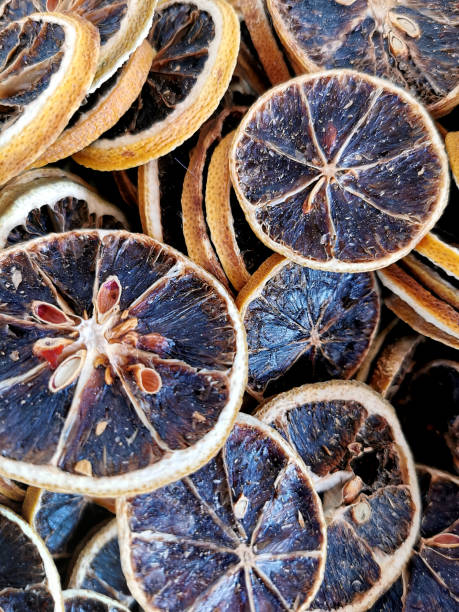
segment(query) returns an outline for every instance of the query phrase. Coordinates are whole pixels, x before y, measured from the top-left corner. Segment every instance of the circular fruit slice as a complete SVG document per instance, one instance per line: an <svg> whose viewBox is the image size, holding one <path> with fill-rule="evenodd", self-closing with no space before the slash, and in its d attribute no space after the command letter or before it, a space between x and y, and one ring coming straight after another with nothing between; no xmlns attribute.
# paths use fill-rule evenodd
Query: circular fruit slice
<svg viewBox="0 0 459 612"><path fill-rule="evenodd" d="M81 164L97 170L118 170L137 166L164 155L174 149L197 131L217 107L229 84L236 62L239 43L239 24L235 12L225 0L166 0L161 3L155 15L148 39L156 54L151 66L149 76L138 98L116 125L90 146L74 155L74 159Z"/></svg>
<svg viewBox="0 0 459 612"><path fill-rule="evenodd" d="M437 221L447 203L449 183L447 160L441 140L431 119L423 107L406 92L382 80L353 71L336 70L296 78L269 91L254 104L241 122L234 140L230 157L232 182L252 229L267 246L303 265L339 272L372 270L383 267L407 254Z"/></svg>
<svg viewBox="0 0 459 612"><path fill-rule="evenodd" d="M314 492L305 464L278 433L248 415L240 414L222 452L199 471L184 479L151 493L120 501L117 510L122 565L129 587L139 603L147 610L198 610L202 612L217 610L305 610L315 594L322 580L325 548L325 526L318 495Z"/></svg>
<svg viewBox="0 0 459 612"><path fill-rule="evenodd" d="M197 469L219 450L233 425L246 383L247 359L243 326L234 303L215 279L176 251L145 236L121 231L92 230L50 235L7 250L0 255L1 344L0 359L0 472L4 475L56 492L81 493L96 497L110 497L156 488Z"/></svg>
<svg viewBox="0 0 459 612"><path fill-rule="evenodd" d="M63 130L85 96L95 72L99 48L99 38L96 28L79 17L66 14L49 13L34 15L9 24L0 31L0 152L2 159L0 171L0 184L5 183L29 165L46 150Z"/></svg>
<svg viewBox="0 0 459 612"><path fill-rule="evenodd" d="M459 101L459 69L455 50L459 32L457 20L457 7L448 0L382 0L308 0L300 2L293 0L266 0L277 31L287 50L305 72L315 72L321 69L340 68L352 68L388 79L416 94L435 116L441 116L451 111Z"/></svg>
<svg viewBox="0 0 459 612"><path fill-rule="evenodd" d="M350 378L356 371L365 357L375 334L379 320L380 305L379 294L373 273L351 274L341 274L312 270L285 259L276 254L270 257L257 271L238 296L236 302L240 310L246 330L249 355L249 390L256 396L269 395L292 387L296 384L339 377Z"/></svg>
<svg viewBox="0 0 459 612"><path fill-rule="evenodd" d="M70 589L63 592L65 612L129 612L129 608L111 598L105 596L88 590L78 589L79 590Z"/></svg>
<svg viewBox="0 0 459 612"><path fill-rule="evenodd" d="M139 609L128 588L121 566L117 526L116 520L113 520L96 532L79 553L74 563L68 586L72 589L85 589L97 592L119 601L133 610Z"/></svg>
<svg viewBox="0 0 459 612"><path fill-rule="evenodd" d="M43 179L35 180L17 187L13 192L9 191L3 195L0 192L0 249L55 232L63 232L74 229L94 228L117 229L127 228L128 224L124 214L116 207L102 199L90 188L79 183L64 179Z"/></svg>
<svg viewBox="0 0 459 612"><path fill-rule="evenodd" d="M320 492L327 525L327 557L324 577L319 590L309 610L351 610L356 612L366 610L398 577L408 559L419 529L420 500L416 476L410 453L392 408L380 395L365 385L354 381L331 381L301 387L280 395L264 405L256 414L263 422L272 426L297 450L310 470L316 491Z"/></svg>
<svg viewBox="0 0 459 612"><path fill-rule="evenodd" d="M55 162L69 156L87 146L115 124L128 109L138 96L147 77L153 57L153 51L148 42L144 41L131 56L129 60L105 83L104 87L91 94L85 102L72 117L66 128L53 144L32 164L36 167Z"/></svg>
<svg viewBox="0 0 459 612"><path fill-rule="evenodd" d="M59 576L51 556L42 541L35 532L23 519L7 508L0 506L0 609L6 611L34 612L38 610L60 612L64 611Z"/></svg>

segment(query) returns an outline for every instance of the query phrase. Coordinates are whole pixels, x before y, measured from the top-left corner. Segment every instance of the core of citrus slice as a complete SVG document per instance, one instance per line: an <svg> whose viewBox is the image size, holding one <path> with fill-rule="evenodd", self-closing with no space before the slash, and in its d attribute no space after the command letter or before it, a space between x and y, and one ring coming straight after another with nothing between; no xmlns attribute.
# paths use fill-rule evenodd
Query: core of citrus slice
<svg viewBox="0 0 459 612"><path fill-rule="evenodd" d="M334 70L299 77L270 90L253 105L240 124L231 150L230 163L233 185L250 224L260 239L272 249L303 265L339 272L374 270L383 267L407 254L437 221L447 203L449 183L447 159L441 140L431 119L425 109L407 93L383 80L350 70Z"/></svg>
<svg viewBox="0 0 459 612"><path fill-rule="evenodd" d="M63 592L64 604L65 612L130 612L128 607L115 600L103 595L88 590L80 589L69 589Z"/></svg>
<svg viewBox="0 0 459 612"><path fill-rule="evenodd" d="M306 467L298 456L278 433L252 417L241 413L222 451L199 471L184 479L151 493L119 501L117 512L122 566L131 592L146 610L198 610L204 612L219 610L305 610L321 584L325 557L325 524L318 495L314 492Z"/></svg>
<svg viewBox="0 0 459 612"><path fill-rule="evenodd" d="M81 550L75 560L70 577L68 587L72 589L85 589L103 594L120 602L132 609L136 609L137 605L128 588L121 566L117 526L116 520L113 520L97 531Z"/></svg>
<svg viewBox="0 0 459 612"><path fill-rule="evenodd" d="M52 559L43 542L29 525L16 514L7 508L0 506L0 609L7 611L34 612L38 610L58 612L64 611L59 575Z"/></svg>
<svg viewBox="0 0 459 612"><path fill-rule="evenodd" d="M40 14L36 13L19 21L14 21L0 31L0 151L2 162L0 169L0 184L5 183L29 165L46 150L62 131L86 94L95 72L99 50L99 34L91 24L76 16L54 13Z"/></svg>
<svg viewBox="0 0 459 612"><path fill-rule="evenodd" d="M416 94L435 116L441 116L451 111L459 101L459 72L456 49L459 32L456 5L447 0L329 0L266 0L277 31L287 50L305 72L315 72L321 69L342 68L352 68L385 78Z"/></svg>
<svg viewBox="0 0 459 612"><path fill-rule="evenodd" d="M145 236L121 231L91 230L54 234L8 249L0 255L1 344L0 361L0 472L4 475L49 490L106 497L151 490L197 469L220 449L234 422L246 383L247 360L244 330L238 311L226 291L211 276L176 251Z"/></svg>
<svg viewBox="0 0 459 612"><path fill-rule="evenodd" d="M138 98L117 124L91 145L73 156L78 163L99 170L116 170L134 167L166 154L182 143L199 129L217 107L228 86L235 66L239 44L239 22L231 6L224 0L166 0L161 3L156 11L148 39L156 54L151 65L149 76Z"/></svg>
<svg viewBox="0 0 459 612"><path fill-rule="evenodd" d="M69 230L91 228L116 229L124 229L129 226L124 215L118 208L102 199L88 186L64 178L60 179L45 178L36 180L21 185L0 195L0 249L55 232L64 232Z"/></svg>
<svg viewBox="0 0 459 612"><path fill-rule="evenodd" d="M327 553L324 577L316 597L309 606L309 610L328 610L365 611L397 579L408 559L419 529L420 501L417 480L411 456L392 407L374 391L365 385L354 381L332 381L303 386L278 396L264 405L256 414L263 422L272 426L297 450L310 470L316 491L320 492L327 525Z"/></svg>
<svg viewBox="0 0 459 612"><path fill-rule="evenodd" d="M113 126L128 109L138 96L147 77L153 57L153 51L148 42L144 41L131 56L127 62L100 88L90 95L85 102L72 117L66 128L53 144L32 164L36 167L49 164L69 156L85 147L97 139L100 135Z"/></svg>
<svg viewBox="0 0 459 612"><path fill-rule="evenodd" d="M341 274L314 270L300 266L275 254L262 265L239 294L236 301L246 328L249 357L249 390L258 397L290 388L301 383L334 378L350 378L356 371L365 357L375 334L379 320L380 305L379 294L373 273Z"/></svg>

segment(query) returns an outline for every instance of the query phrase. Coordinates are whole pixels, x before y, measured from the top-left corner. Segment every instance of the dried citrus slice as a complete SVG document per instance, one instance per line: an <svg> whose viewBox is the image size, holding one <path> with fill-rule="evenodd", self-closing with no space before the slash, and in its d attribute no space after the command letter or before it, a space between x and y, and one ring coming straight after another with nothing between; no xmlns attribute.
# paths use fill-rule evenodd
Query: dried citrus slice
<svg viewBox="0 0 459 612"><path fill-rule="evenodd" d="M419 528L420 500L416 476L410 453L392 408L380 395L365 385L354 381L332 381L303 386L278 396L264 405L256 414L263 422L272 426L286 438L299 453L310 470L316 491L320 492L327 525L327 556L324 578L315 599L309 606L310 610L351 610L356 612L366 610L398 577L408 559Z"/></svg>
<svg viewBox="0 0 459 612"><path fill-rule="evenodd" d="M53 144L33 163L34 167L46 165L67 157L87 146L115 124L128 109L138 96L147 77L153 57L153 51L148 42L144 41L131 56L125 65L120 68L104 85L89 96L85 102L72 117L66 128Z"/></svg>
<svg viewBox="0 0 459 612"><path fill-rule="evenodd" d="M117 124L90 146L74 155L74 159L80 164L99 170L118 170L137 166L166 154L188 139L216 109L229 84L236 62L239 43L239 25L235 12L225 0L166 0L161 2L155 14L148 40L156 52L148 78L138 98Z"/></svg>
<svg viewBox="0 0 459 612"><path fill-rule="evenodd" d="M457 7L448 0L357 0L307 0L300 2L293 0L266 0L279 36L291 55L306 72L313 72L327 68L352 68L388 79L416 94L435 116L441 116L451 111L459 101L459 72L455 50L459 32L457 22Z"/></svg>
<svg viewBox="0 0 459 612"><path fill-rule="evenodd" d="M314 492L305 464L278 433L248 415L240 414L222 452L199 471L184 479L151 493L120 501L117 510L122 565L129 587L139 603L147 610L198 610L202 612L217 610L305 610L320 585L323 573L325 546L325 526L318 495Z"/></svg>
<svg viewBox="0 0 459 612"><path fill-rule="evenodd" d="M430 231L416 246L416 251L426 258L435 265L441 268L447 274L459 280L459 249L449 244Z"/></svg>
<svg viewBox="0 0 459 612"><path fill-rule="evenodd" d="M9 24L0 31L0 152L2 159L0 171L0 185L16 175L41 155L62 131L86 94L96 69L99 46L99 38L96 28L79 17L54 13L34 15Z"/></svg>
<svg viewBox="0 0 459 612"><path fill-rule="evenodd" d="M234 303L215 279L177 252L145 236L121 231L92 230L50 235L7 250L0 255L1 342L0 363L0 473L48 490L105 497L153 489L197 469L218 451L227 436L238 411L246 381L246 350L243 326Z"/></svg>
<svg viewBox="0 0 459 612"><path fill-rule="evenodd" d="M128 588L121 566L117 526L115 519L97 531L81 550L74 562L68 585L70 589L85 589L97 592L112 598L135 610L137 605Z"/></svg>
<svg viewBox="0 0 459 612"><path fill-rule="evenodd" d="M12 192L0 193L0 248L6 247L54 232L63 232L74 229L94 228L115 229L127 228L128 224L124 215L118 208L102 199L92 189L81 184L64 178L60 179L44 178L20 185Z"/></svg>
<svg viewBox="0 0 459 612"><path fill-rule="evenodd" d="M270 90L253 105L239 126L230 155L232 182L252 229L267 246L303 265L339 272L374 270L383 267L407 254L437 221L447 203L449 183L447 161L441 140L430 117L422 106L406 92L382 80L353 71L336 70L299 77Z"/></svg>
<svg viewBox="0 0 459 612"><path fill-rule="evenodd" d="M7 508L0 506L0 609L6 611L34 612L39 611L60 612L64 611L59 575L52 559L44 544L35 532L23 519Z"/></svg>
<svg viewBox="0 0 459 612"><path fill-rule="evenodd" d="M290 388L296 384L332 378L349 378L356 372L367 352L377 329L380 307L379 294L373 273L351 274L340 274L313 270L298 265L275 254L262 265L239 294L236 301L246 328L249 356L249 390L258 397Z"/></svg>
<svg viewBox="0 0 459 612"><path fill-rule="evenodd" d="M453 175L459 188L459 132L450 132L446 134L445 140L445 144L449 159Z"/></svg>
<svg viewBox="0 0 459 612"><path fill-rule="evenodd" d="M20 513L23 499L25 494L25 489L24 489L12 480L5 478L0 478L0 505L8 507L14 511Z"/></svg>
<svg viewBox="0 0 459 612"><path fill-rule="evenodd" d="M129 612L129 608L117 601L108 597L88 590L80 589L69 589L63 592L64 604L65 612Z"/></svg>

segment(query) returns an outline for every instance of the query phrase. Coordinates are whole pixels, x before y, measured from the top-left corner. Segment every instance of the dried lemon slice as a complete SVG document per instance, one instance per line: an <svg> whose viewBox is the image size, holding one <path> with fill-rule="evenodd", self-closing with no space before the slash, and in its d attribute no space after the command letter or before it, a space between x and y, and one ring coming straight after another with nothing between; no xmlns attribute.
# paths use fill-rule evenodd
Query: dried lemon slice
<svg viewBox="0 0 459 612"><path fill-rule="evenodd" d="M459 33L457 22L457 6L448 0L382 0L305 0L300 2L295 0L266 0L277 31L287 50L305 72L313 72L328 68L352 68L388 79L416 94L435 116L441 116L451 111L459 101L459 69L455 50Z"/></svg>
<svg viewBox="0 0 459 612"><path fill-rule="evenodd" d="M122 565L129 587L139 603L147 610L198 610L202 612L217 610L305 610L319 587L323 573L325 546L325 525L318 496L314 491L305 466L299 457L278 433L248 415L240 414L222 452L199 471L184 479L151 493L120 501L117 510Z"/></svg>
<svg viewBox="0 0 459 612"><path fill-rule="evenodd" d="M309 610L340 610L365 611L397 579L408 559L419 529L420 500L416 476L410 453L392 408L380 395L365 385L352 381L331 381L301 387L280 395L264 405L256 414L263 422L272 426L293 445L311 471L314 486L321 495L324 513L327 523L327 554L324 578L316 596L309 606Z"/></svg>
<svg viewBox="0 0 459 612"><path fill-rule="evenodd" d="M0 609L7 611L35 612L41 610L60 612L64 611L59 575L52 559L44 544L35 532L23 519L7 508L0 506Z"/></svg>
<svg viewBox="0 0 459 612"><path fill-rule="evenodd" d="M140 95L128 111L116 125L90 146L74 155L74 159L81 164L97 170L118 170L137 166L166 154L188 139L216 109L229 84L236 62L239 43L239 24L235 12L225 0L165 0L158 6L148 38L156 54L151 66L150 73Z"/></svg>
<svg viewBox="0 0 459 612"><path fill-rule="evenodd" d="M447 203L449 183L447 160L441 140L430 117L422 106L407 93L385 81L353 71L335 70L296 78L269 91L253 105L239 126L230 155L230 163L233 185L250 224L259 238L272 249L304 265L338 272L371 270L383 267L407 254L437 221Z"/></svg>
<svg viewBox="0 0 459 612"><path fill-rule="evenodd" d="M34 15L9 24L0 31L0 152L2 159L0 171L0 184L5 183L34 161L56 139L80 104L87 92L95 72L99 50L99 38L97 30L89 23L79 17L54 13Z"/></svg>
<svg viewBox="0 0 459 612"><path fill-rule="evenodd" d="M373 273L351 274L341 274L312 270L285 259L276 254L270 257L257 271L239 294L236 301L246 328L249 357L249 390L256 396L269 395L292 387L296 384L339 377L348 379L357 371L369 348L377 329L380 307L379 294Z"/></svg>
<svg viewBox="0 0 459 612"><path fill-rule="evenodd" d="M88 590L78 589L69 589L63 592L64 604L65 612L129 612L129 608L117 601L108 597Z"/></svg>
<svg viewBox="0 0 459 612"><path fill-rule="evenodd" d="M225 290L212 277L176 251L145 236L121 231L90 230L50 235L7 250L0 255L0 314L2 350L0 354L0 472L4 475L56 492L81 493L96 497L112 497L126 493L151 490L197 469L217 452L226 439L238 411L246 381L247 367L245 335L238 311Z"/></svg>

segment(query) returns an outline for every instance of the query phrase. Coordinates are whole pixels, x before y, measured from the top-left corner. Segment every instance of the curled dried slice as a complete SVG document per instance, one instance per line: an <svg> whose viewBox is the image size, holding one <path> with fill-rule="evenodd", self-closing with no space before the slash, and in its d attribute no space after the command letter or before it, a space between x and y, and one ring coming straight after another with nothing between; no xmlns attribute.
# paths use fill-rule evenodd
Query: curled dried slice
<svg viewBox="0 0 459 612"><path fill-rule="evenodd" d="M122 565L130 590L145 609L176 611L187 609L208 612L215 610L305 610L317 591L322 580L325 548L325 526L318 495L314 492L306 467L298 456L278 433L248 415L240 414L223 450L203 468L186 478L154 492L120 501L117 510Z"/></svg>
<svg viewBox="0 0 459 612"><path fill-rule="evenodd" d="M392 407L374 391L365 385L352 381L332 381L302 386L280 395L264 405L256 414L263 422L272 426L297 450L310 470L316 491L320 492L327 525L327 554L324 578L315 599L309 606L309 610L342 610L365 611L397 579L409 557L418 532L421 506L415 471L409 450Z"/></svg>
<svg viewBox="0 0 459 612"><path fill-rule="evenodd" d="M459 132L448 132L445 138L445 144L449 159L453 175L459 188Z"/></svg>
<svg viewBox="0 0 459 612"><path fill-rule="evenodd" d="M312 270L285 259L276 254L272 256L260 267L236 298L246 328L249 357L249 390L256 396L269 395L292 387L296 384L332 378L350 378L356 371L366 355L377 329L380 309L379 293L373 273L343 274Z"/></svg>
<svg viewBox="0 0 459 612"><path fill-rule="evenodd" d="M27 612L35 612L39 610L59 612L64 611L59 575L51 557L43 542L36 533L23 519L7 508L0 506L0 609Z"/></svg>
<svg viewBox="0 0 459 612"><path fill-rule="evenodd" d="M342 68L352 68L385 78L415 93L434 115L441 116L451 111L459 101L459 71L456 53L456 44L459 33L456 6L448 0L402 0L394 1L364 0L267 0L268 7L281 40L303 71L315 72L321 69Z"/></svg>
<svg viewBox="0 0 459 612"><path fill-rule="evenodd" d="M0 256L0 447L0 473L51 491L107 497L153 489L197 469L219 450L230 430L238 410L246 383L247 363L244 329L237 309L225 290L208 274L179 253L147 237L122 231L87 230L55 234L7 249Z"/></svg>
<svg viewBox="0 0 459 612"><path fill-rule="evenodd" d="M0 152L2 159L0 174L0 184L5 183L29 165L48 148L61 132L86 95L96 69L99 46L99 36L95 27L78 16L54 13L38 14L12 22L0 31Z"/></svg>
<svg viewBox="0 0 459 612"><path fill-rule="evenodd" d="M156 54L151 65L149 76L138 98L117 124L91 145L73 156L77 162L97 170L117 170L134 167L169 153L197 131L217 107L229 84L236 62L239 43L239 24L233 9L225 0L167 0L162 2L156 11L148 39Z"/></svg>
<svg viewBox="0 0 459 612"><path fill-rule="evenodd" d="M267 246L302 265L338 272L352 272L372 270L383 267L407 254L433 226L442 213L447 203L449 183L447 160L441 140L431 119L423 107L407 93L385 81L350 70L335 70L299 77L270 90L253 105L240 124L230 153L230 164L233 186L252 229Z"/></svg>
<svg viewBox="0 0 459 612"><path fill-rule="evenodd" d="M117 526L115 519L97 531L83 547L74 561L68 587L72 589L85 589L97 592L112 598L122 603L133 610L139 609L128 588L121 566Z"/></svg>
<svg viewBox="0 0 459 612"><path fill-rule="evenodd" d="M447 274L459 280L459 249L449 244L436 235L431 231L417 244L415 248L418 253L425 257L436 266L442 269Z"/></svg>
<svg viewBox="0 0 459 612"><path fill-rule="evenodd" d="M65 612L129 612L129 608L117 601L108 597L92 591L81 589L69 589L63 592L64 604Z"/></svg>

